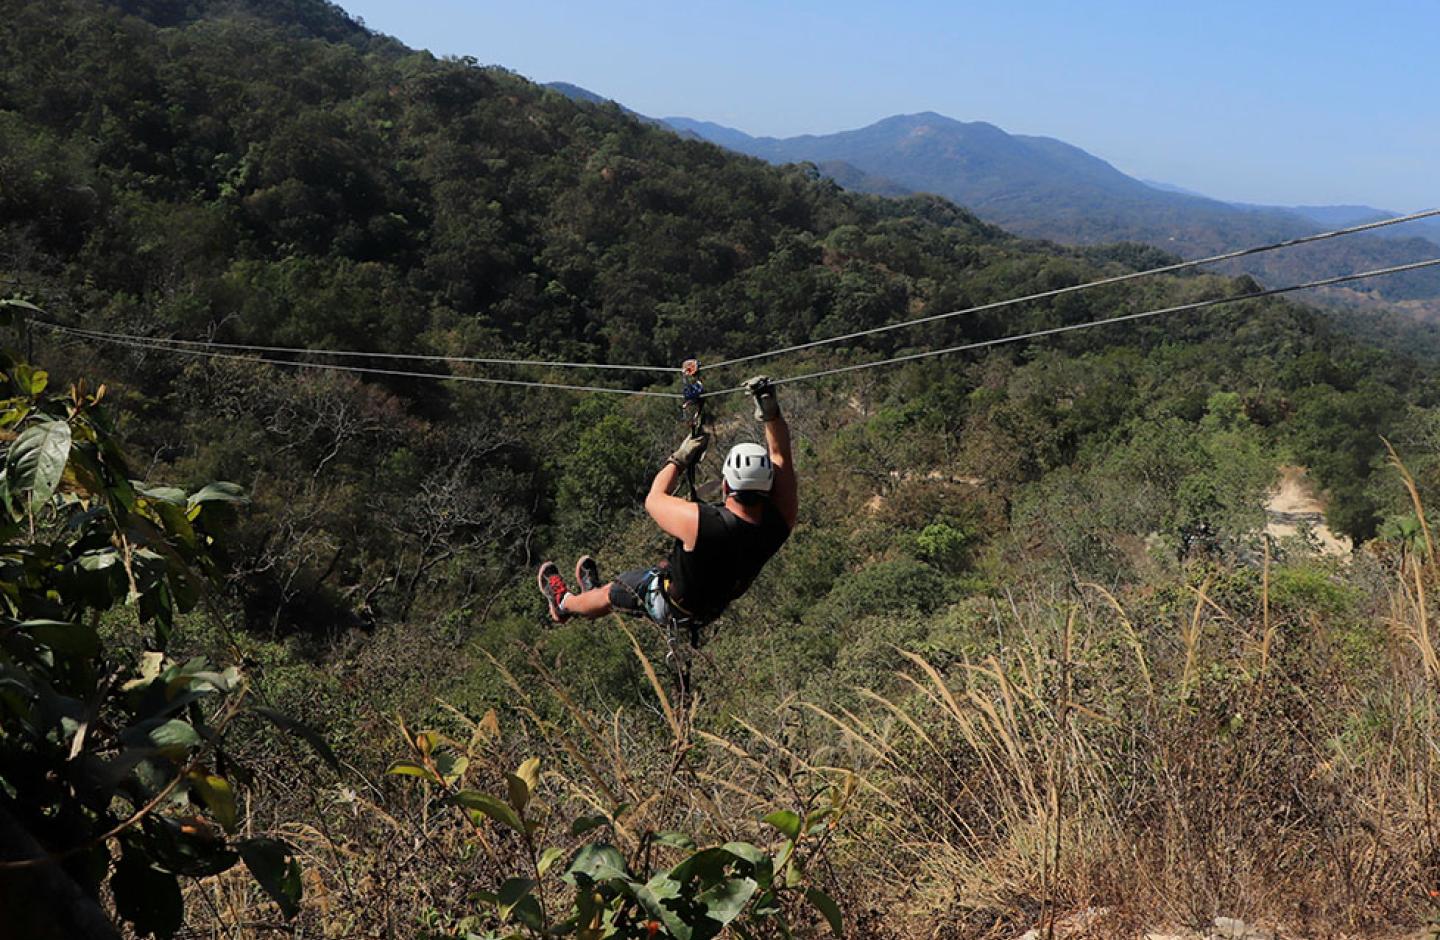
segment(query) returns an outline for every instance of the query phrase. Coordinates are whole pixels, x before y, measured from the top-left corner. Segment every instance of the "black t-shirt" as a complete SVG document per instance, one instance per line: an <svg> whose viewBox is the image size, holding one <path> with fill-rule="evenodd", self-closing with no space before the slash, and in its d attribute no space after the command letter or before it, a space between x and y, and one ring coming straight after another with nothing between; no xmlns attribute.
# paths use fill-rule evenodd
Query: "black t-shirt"
<svg viewBox="0 0 1440 940"><path fill-rule="evenodd" d="M744 594L765 564L787 540L790 530L782 514L767 500L759 524L746 522L721 505L699 504L699 530L694 550L686 552L677 538L670 554L668 597L687 614L707 621L719 616L730 602Z"/></svg>

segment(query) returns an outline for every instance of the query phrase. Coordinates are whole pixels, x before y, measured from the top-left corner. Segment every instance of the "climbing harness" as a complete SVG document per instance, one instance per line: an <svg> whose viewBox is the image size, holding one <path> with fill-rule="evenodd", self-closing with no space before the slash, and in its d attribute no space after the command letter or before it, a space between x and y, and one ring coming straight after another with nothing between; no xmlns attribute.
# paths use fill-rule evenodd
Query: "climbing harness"
<svg viewBox="0 0 1440 940"><path fill-rule="evenodd" d="M656 590L662 595L665 606L663 620L658 620L664 633L667 647L666 662L676 673L683 691L689 687L691 662L701 647L701 631L704 624L683 610L669 595L671 581L667 570L661 569L656 580Z"/></svg>
<svg viewBox="0 0 1440 940"><path fill-rule="evenodd" d="M703 628L706 624L687 613L670 596L670 579L667 565L662 563L648 569L638 589L623 580L616 580L635 600L640 612L658 627L666 645L665 663L676 678L677 690L683 699L691 690L690 669L693 660L700 652Z"/></svg>

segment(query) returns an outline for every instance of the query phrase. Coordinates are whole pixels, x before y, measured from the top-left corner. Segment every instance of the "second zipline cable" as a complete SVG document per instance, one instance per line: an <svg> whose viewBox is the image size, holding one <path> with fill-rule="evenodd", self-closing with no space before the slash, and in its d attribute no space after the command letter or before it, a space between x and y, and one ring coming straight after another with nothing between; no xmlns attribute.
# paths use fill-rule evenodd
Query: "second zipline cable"
<svg viewBox="0 0 1440 940"><path fill-rule="evenodd" d="M1375 277L1440 266L1440 258L1323 279L1285 287L1268 289L1228 297L1216 298L1074 324L1070 324L932 350L774 379L773 384L786 384L977 349L1001 345L1124 322L1139 320L1226 304L1268 297ZM716 396L746 391L743 385L710 393Z"/></svg>
<svg viewBox="0 0 1440 940"><path fill-rule="evenodd" d="M158 343L149 338L122 334L97 335L93 332L48 322L35 320L32 325L80 339L128 348L185 355L194 357L265 364L299 369L425 379L450 382L537 388L677 399L683 398L680 393L623 389L609 387L476 376L450 375L440 373L279 359Z"/></svg>
<svg viewBox="0 0 1440 940"><path fill-rule="evenodd" d="M1193 302L1092 321L1065 325L868 362L855 364L775 379L775 384L786 384L966 351L1012 343L1119 323L1139 320L1376 277L1440 266L1440 258L1316 280L1300 284ZM467 376L276 359L159 344L147 338L117 334L98 336L93 332L37 320L34 325L79 338L132 348L227 360L262 363L286 367L475 383L681 399L679 393ZM717 396L745 391L743 385L709 393Z"/></svg>
<svg viewBox="0 0 1440 940"><path fill-rule="evenodd" d="M281 346L161 337L142 337L157 347L175 348L182 351L192 348L297 355L322 355L346 358L360 358L436 362L440 363L590 369L641 372L673 373L675 368L634 364L616 364L569 361L450 356L434 354L375 352L356 350ZM82 327L67 326L67 331L99 340L124 340L140 338L133 335Z"/></svg>
<svg viewBox="0 0 1440 940"><path fill-rule="evenodd" d="M1412 221L1440 216L1440 208L1296 238L1276 243L1236 250L1203 258L1098 279L1068 286L902 321L725 360L705 366L707 371L823 346L946 319L980 313L1094 288L1231 260L1354 234Z"/></svg>
<svg viewBox="0 0 1440 940"><path fill-rule="evenodd" d="M729 359L705 366L709 371L960 316L974 314L1132 280L1250 256L1439 216L1439 208L1334 230L1139 271L1135 271L1068 286L898 322ZM305 355L483 365L668 373L674 372L673 367L663 366L489 357L450 356L435 354L374 352L358 350L297 347L159 337L144 337L83 327L66 327L71 332L101 341L146 340L157 348L192 349L217 349L268 354ZM409 375L406 371L365 367L378 374ZM519 380L490 380L495 384L528 384ZM283 361L274 362L280 365L294 365ZM588 389L592 386L564 386Z"/></svg>
<svg viewBox="0 0 1440 940"><path fill-rule="evenodd" d="M1440 258L1316 280L1295 285L1200 301L963 344L776 379L774 384L785 384L1065 333L1243 301L1257 299L1370 278L1440 266ZM82 339L133 348L210 358L261 363L285 367L472 383L683 399L680 393L621 389L610 387L469 376L288 360L215 351L196 341L189 341L190 347L168 344L144 337L87 330L35 319L33 325ZM721 396L744 391L744 385L709 393Z"/></svg>

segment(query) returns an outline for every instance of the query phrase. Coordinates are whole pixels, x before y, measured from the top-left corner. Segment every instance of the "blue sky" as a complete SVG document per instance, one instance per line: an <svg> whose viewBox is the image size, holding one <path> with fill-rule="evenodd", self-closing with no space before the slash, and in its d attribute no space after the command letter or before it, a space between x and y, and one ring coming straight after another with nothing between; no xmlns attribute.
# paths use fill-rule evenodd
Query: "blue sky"
<svg viewBox="0 0 1440 940"><path fill-rule="evenodd" d="M390 0L338 0L346 10L410 45L504 66L538 81L571 81L649 115L708 119L759 135L822 133L859 127L891 114L934 111L962 120L987 120L1013 132L1058 137L1104 158L1133 176L1173 183L1222 199L1278 204L1362 203L1401 211L1440 206L1440 0L1253 0L1184 4L1153 0L1071 0L832 2L725 2Z"/></svg>

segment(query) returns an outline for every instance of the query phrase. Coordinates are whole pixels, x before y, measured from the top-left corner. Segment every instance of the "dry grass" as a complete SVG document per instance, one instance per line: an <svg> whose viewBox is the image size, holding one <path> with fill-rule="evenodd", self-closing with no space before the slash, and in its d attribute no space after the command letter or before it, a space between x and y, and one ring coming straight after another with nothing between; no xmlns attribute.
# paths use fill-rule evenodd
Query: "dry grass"
<svg viewBox="0 0 1440 940"><path fill-rule="evenodd" d="M632 646L650 685L652 708L599 714L583 708L541 661L523 681L493 662L514 693L504 717L451 714L436 742L467 758L459 785L503 792L502 774L525 757L541 757L543 839L573 847L567 825L576 814L625 808L613 838L632 857L661 852L647 836L662 829L692 832L703 842L767 838L758 816L780 806L802 806L835 783L854 790L853 808L828 857L824 880L835 889L856 937L1016 937L1034 927L1044 936L1137 936L1145 929L1207 930L1216 916L1236 917L1301 937L1359 936L1417 929L1435 912L1429 892L1440 878L1440 818L1437 813L1440 658L1432 638L1437 567L1429 529L1410 545L1380 549L1359 562L1387 578L1345 623L1275 594L1277 574L1267 545L1256 570L1209 570L1166 597L1080 584L1068 600L1012 599L995 607L1001 635L994 654L942 667L909 650L897 675L857 690L850 706L790 700L779 705L768 724L707 720L700 698L678 691L632 634ZM493 828L478 834L413 786L358 777L341 786L315 786L305 822L275 825L305 852L307 907L291 933L317 937L463 936L479 907L469 895L520 869L521 846ZM241 872L193 886L190 937L259 938L283 928ZM1375 656L1353 662L1354 632L1385 625ZM1421 495L1397 458L1396 467L1422 521Z"/></svg>
<svg viewBox="0 0 1440 940"><path fill-rule="evenodd" d="M1258 598L1245 610L1230 610L1214 595L1216 572L1190 588L1191 604L1173 607L1144 631L1113 592L1092 584L1072 607L1040 602L1010 604L1003 652L944 674L912 652L898 694L861 689L874 714L822 714L863 755L873 803L865 863L891 871L894 903L909 912L916 934L1017 936L1028 928L1065 933L1078 911L1101 910L1121 925L1207 930L1217 916L1237 917L1306 937L1413 931L1434 915L1431 893L1440 875L1436 693L1440 691L1440 660L1431 635L1436 567L1428 527L1417 544L1370 559L1390 572L1388 597L1363 615L1385 620L1391 640L1377 669L1348 668L1340 653L1344 643L1316 617L1274 609L1269 546L1262 555ZM1397 458L1395 464L1423 521L1421 496Z"/></svg>

